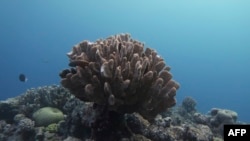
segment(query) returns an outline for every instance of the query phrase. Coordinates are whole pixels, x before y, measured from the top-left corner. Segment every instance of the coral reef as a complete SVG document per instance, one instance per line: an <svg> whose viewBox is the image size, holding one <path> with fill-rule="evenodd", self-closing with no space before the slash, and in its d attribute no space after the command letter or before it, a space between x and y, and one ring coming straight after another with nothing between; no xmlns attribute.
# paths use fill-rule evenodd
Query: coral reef
<svg viewBox="0 0 250 141"><path fill-rule="evenodd" d="M0 120L0 141L10 141L14 140L21 141L31 141L34 139L32 138L35 134L35 130L34 121L26 117L24 117L22 116L18 121L17 119L15 124L9 124L4 121L5 120Z"/></svg>
<svg viewBox="0 0 250 141"><path fill-rule="evenodd" d="M183 100L182 105L171 109L170 111L162 115L167 117L170 116L172 120L171 126L172 125L179 126L182 124L191 123L199 125L205 125L209 127L213 134L215 136L218 138L222 138L223 136L223 129L225 124L245 124L243 123L237 122L237 120L238 114L234 111L225 109L213 108L207 113L209 114L204 114L197 112L195 106L190 109L194 109L189 111L188 113L186 109L183 105L190 105L188 104L183 104L184 102L187 103L194 103L195 99L194 101L190 96L187 101L187 99L185 99ZM196 101L195 104L190 104L192 105L196 105Z"/></svg>
<svg viewBox="0 0 250 141"><path fill-rule="evenodd" d="M189 113L184 110L183 105L173 107L157 116L150 122L138 113L128 113L123 116L114 112L104 112L92 102L84 102L74 97L67 98L67 100L61 108L66 116L66 119L61 121L57 124L53 124L46 127L40 127L34 126L34 122L32 118L24 115L22 109L19 109L12 105L14 103L20 103L24 101L23 97L29 97L32 93L25 93L24 95L13 98L9 103L4 100L5 104L9 104L10 111L16 111L17 114L13 117L13 122L8 123L5 118L0 119L0 141L10 141L14 140L23 141L65 141L69 140L82 141L108 141L112 140L129 141L165 141L188 140L204 141L223 140L222 138L223 124L229 123L234 124L243 124L238 122L237 121L237 113L233 111L224 109L214 108L207 114L202 114L197 111ZM62 96L58 97L53 101L61 101ZM27 99L26 103L32 103L32 99ZM34 108L39 107L40 103L32 107ZM50 96L50 92L44 94ZM60 103L54 106L59 107ZM47 90L48 87L42 87ZM100 131L107 131L105 132L97 132Z"/></svg>
<svg viewBox="0 0 250 141"><path fill-rule="evenodd" d="M167 127L163 124L151 124L147 122L144 121L143 117L137 114L129 114L131 115L127 115L126 120L128 128L134 133L139 134L141 134L146 137L154 141L173 141L180 140L201 141L212 141L213 139L213 134L208 126L204 125L199 125L201 124L196 125L189 123L182 124L177 126L169 125L171 126ZM158 120L162 119L158 116Z"/></svg>
<svg viewBox="0 0 250 141"><path fill-rule="evenodd" d="M40 108L48 106L49 107L54 107L59 109L63 111L63 107L66 102L71 98L71 95L68 90L64 88L61 86L56 85L52 85L50 86L46 86L35 88L28 89L27 91L19 96L14 98L10 98L4 101L0 101L0 119L5 119L9 123L13 122L13 117L17 114L19 113L31 118L33 113L39 109Z"/></svg>
<svg viewBox="0 0 250 141"><path fill-rule="evenodd" d="M23 141L34 141L35 138L38 141L44 141L49 138L49 134L51 139L63 140L55 134L56 133L51 134L44 132L42 127L36 127L32 118L32 114L41 107L50 106L58 107L61 110L63 110L63 107L67 101L71 98L69 91L62 87L57 85L50 85L52 86L47 86L29 89L24 93L19 96L2 101L0 101L0 141L10 141L14 140Z"/></svg>
<svg viewBox="0 0 250 141"><path fill-rule="evenodd" d="M180 85L173 80L172 79L172 75L169 73L170 67L166 65L163 59L159 56L155 50L148 48L144 48L144 44L131 38L129 34L121 34L109 37L103 40L101 39L94 42L84 41L74 46L72 51L68 55L70 61L69 65L73 68L63 70L60 74L61 79L61 83L64 87L69 89L71 93L83 101L89 102L93 102L98 105L106 107L109 111L113 111L124 114L125 113L139 112L144 118L152 119L159 113L164 111L168 108L172 107L176 102L175 98L176 92Z"/></svg>
<svg viewBox="0 0 250 141"><path fill-rule="evenodd" d="M166 65L163 59L157 54L155 50L148 48L144 48L144 44L131 38L129 34L120 34L103 39L94 42L84 41L74 46L72 52L68 53L70 69L63 70L60 74L62 87L55 85L29 89L23 95L0 102L0 141L11 141L15 140L22 141L110 141L116 140L121 141L185 141L189 140L196 141L203 141L222 140L223 124L238 124L236 112L224 109L213 108L208 115L200 113L196 110L196 101L190 97L185 98L180 106L173 107L176 103L175 99L176 91L179 87L179 84L173 80L170 72L170 67ZM54 112L50 113L47 109L52 110L47 107L56 107L60 118L55 121L53 117ZM45 113L41 112L45 109Z"/></svg>
<svg viewBox="0 0 250 141"><path fill-rule="evenodd" d="M53 107L62 110L63 105L65 104L70 97L70 94L68 90L60 86L56 85L52 85L50 86L46 86L35 88L28 89L25 93L20 96L20 99L18 103L16 104L21 105L20 109L25 115L33 116L31 115L35 110L36 112L39 108L46 107ZM26 102L29 101L28 103Z"/></svg>

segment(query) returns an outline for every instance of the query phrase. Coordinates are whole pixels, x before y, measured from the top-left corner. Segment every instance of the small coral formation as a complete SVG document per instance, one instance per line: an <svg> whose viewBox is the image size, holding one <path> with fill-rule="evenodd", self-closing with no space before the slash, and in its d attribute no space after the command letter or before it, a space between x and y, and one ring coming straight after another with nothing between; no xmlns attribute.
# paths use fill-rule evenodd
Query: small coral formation
<svg viewBox="0 0 250 141"><path fill-rule="evenodd" d="M163 116L159 115L154 119L154 124L159 125L157 126L161 126L165 128L166 127L170 127L172 119L171 121L171 117L167 117L163 118L161 117Z"/></svg>
<svg viewBox="0 0 250 141"><path fill-rule="evenodd" d="M63 114L59 109L50 107L44 107L40 109L33 113L33 118L35 122L36 126L47 126L53 123L57 123L62 120L64 119L64 115Z"/></svg>
<svg viewBox="0 0 250 141"><path fill-rule="evenodd" d="M26 118L21 119L18 123L18 128L21 132L30 131L34 130L35 125L34 121L30 120L32 119Z"/></svg>
<svg viewBox="0 0 250 141"><path fill-rule="evenodd" d="M223 124L232 124L236 123L238 116L239 115L235 112L234 111L225 109L214 108L212 109L211 109L210 113L212 117L211 118L210 120L211 124L218 126L218 125Z"/></svg>
<svg viewBox="0 0 250 141"><path fill-rule="evenodd" d="M85 138L90 138L91 127L94 123L98 115L96 115L96 111L94 110L93 105L92 103L80 101L80 100L76 98L73 98L66 103L65 104L64 109L65 109L67 116L66 120L60 124L60 126L62 130L60 132L64 134L65 135L69 134L67 135L73 136L78 138L82 138L87 139Z"/></svg>
<svg viewBox="0 0 250 141"><path fill-rule="evenodd" d="M172 80L172 76L169 71L170 67L166 65L163 59L159 56L155 50L148 48L144 48L144 44L131 38L129 34L119 34L103 40L101 39L94 42L84 41L74 46L72 51L68 55L70 61L69 65L73 68L63 70L60 74L61 78L61 83L64 87L69 89L71 93L83 101L88 102L93 102L98 105L106 107L110 111L114 111L120 113L129 113L138 112L145 118L152 119L159 113L175 105L176 101L175 99L176 91L179 87L178 83Z"/></svg>
<svg viewBox="0 0 250 141"><path fill-rule="evenodd" d="M49 124L45 129L45 131L47 131L51 133L55 133L58 132L58 124L56 123L51 123L53 124Z"/></svg>
<svg viewBox="0 0 250 141"><path fill-rule="evenodd" d="M182 103L182 107L188 112L195 112L196 110L195 105L196 107L196 102L193 98L189 97L188 97L184 98L184 99Z"/></svg>
<svg viewBox="0 0 250 141"><path fill-rule="evenodd" d="M214 132L220 135L222 135L224 130L224 125L227 124L236 124L237 118L238 118L238 114L234 111L225 109L213 108L212 108L210 112L210 116L208 120L209 122L209 124Z"/></svg>
<svg viewBox="0 0 250 141"><path fill-rule="evenodd" d="M208 122L209 119L209 116L208 115L204 115L200 113L197 112L193 114L193 120L195 123L202 124L208 124L209 120Z"/></svg>
<svg viewBox="0 0 250 141"><path fill-rule="evenodd" d="M0 119L3 119L7 121L5 122L11 123L13 122L13 118L17 113L18 115L18 105L10 103L8 102L10 101L1 101L0 104Z"/></svg>
<svg viewBox="0 0 250 141"><path fill-rule="evenodd" d="M201 120L201 121L199 122L203 122L202 119L203 120L201 116L196 112L196 101L191 97L185 97L181 103L182 104L174 108L171 108L168 112L162 113L164 117L165 116L170 116L171 114L172 124L175 125L181 125L182 123L182 121L186 121L190 120L190 122L194 121L195 116L197 120Z"/></svg>

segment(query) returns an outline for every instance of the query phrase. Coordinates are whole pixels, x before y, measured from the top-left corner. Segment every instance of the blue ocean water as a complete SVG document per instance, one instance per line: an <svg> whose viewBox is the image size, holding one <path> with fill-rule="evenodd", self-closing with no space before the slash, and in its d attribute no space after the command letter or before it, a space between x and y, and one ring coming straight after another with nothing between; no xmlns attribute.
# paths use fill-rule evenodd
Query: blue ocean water
<svg viewBox="0 0 250 141"><path fill-rule="evenodd" d="M100 1L75 0L71 1L62 0L58 1L35 1L1 0L0 5L0 63L1 67L0 80L0 100L2 100L22 94L29 88L54 84L60 84L59 72L68 66L68 60L66 53L70 51L72 46L85 39L93 41L99 38L105 38L111 35L122 33L129 33L133 36L131 37L143 42L148 46L157 50L167 63L172 68L171 72L175 78L181 85L176 97L179 105L186 96L192 96L197 102L197 109L204 114L214 107L234 110L238 113L240 121L250 122L250 34L250 1L246 0L214 0L206 1L194 0L184 1L162 0L152 1L138 0L134 1L130 0L124 0L118 1L114 0ZM17 77L20 73L24 73L28 79L27 83L20 82Z"/></svg>

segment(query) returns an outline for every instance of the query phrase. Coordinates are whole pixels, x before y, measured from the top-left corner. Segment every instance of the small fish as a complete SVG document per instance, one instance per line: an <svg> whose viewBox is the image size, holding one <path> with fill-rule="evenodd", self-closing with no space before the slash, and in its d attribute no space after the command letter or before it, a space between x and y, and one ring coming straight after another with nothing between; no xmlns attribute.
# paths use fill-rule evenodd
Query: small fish
<svg viewBox="0 0 250 141"><path fill-rule="evenodd" d="M19 80L22 82L27 82L28 79L27 79L25 75L21 73L19 76Z"/></svg>

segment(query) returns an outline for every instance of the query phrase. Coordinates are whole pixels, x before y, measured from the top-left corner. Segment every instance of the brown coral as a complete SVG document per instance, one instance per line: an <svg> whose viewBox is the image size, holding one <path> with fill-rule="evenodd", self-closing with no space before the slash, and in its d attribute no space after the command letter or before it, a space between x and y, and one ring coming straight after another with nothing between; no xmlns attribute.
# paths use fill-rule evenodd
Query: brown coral
<svg viewBox="0 0 250 141"><path fill-rule="evenodd" d="M151 119L159 113L174 105L176 103L175 99L176 91L180 86L172 79L172 75L169 73L170 67L166 65L163 59L159 56L155 50L148 48L144 49L144 44L131 38L129 34L119 34L103 40L101 39L93 43L88 41L84 41L74 46L72 51L67 54L70 59L69 65L73 68L64 70L60 73L62 85L67 88L78 98L84 101L93 102L99 105L107 106L109 111L115 111L121 113L128 113L137 112L147 119Z"/></svg>

